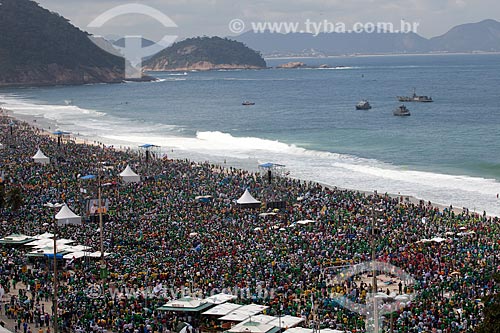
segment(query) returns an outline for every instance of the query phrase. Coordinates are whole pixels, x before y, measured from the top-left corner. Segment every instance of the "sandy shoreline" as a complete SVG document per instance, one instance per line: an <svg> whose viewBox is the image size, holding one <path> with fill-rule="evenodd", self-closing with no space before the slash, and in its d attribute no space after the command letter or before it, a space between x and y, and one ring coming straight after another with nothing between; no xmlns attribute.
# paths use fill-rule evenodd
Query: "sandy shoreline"
<svg viewBox="0 0 500 333"><path fill-rule="evenodd" d="M12 110L3 109L2 115L10 117L19 121L25 122L41 130L43 134L57 138L57 136L53 134L53 131L58 130L56 124L40 116L15 114ZM222 168L226 169L231 167L252 172L259 172L258 167L251 168L249 164L241 163L233 163L236 161L218 161L214 158L207 161ZM428 204L428 200L418 198L414 196L402 194L386 193L378 192L379 195L385 194L393 198L397 198L402 201L410 202L417 205L422 202L426 205ZM101 146L105 144L97 140L87 139L73 133L71 133L63 139L70 140L78 144L87 144ZM372 194L375 192L348 188L344 188L317 181L313 181L311 181L327 188L334 188L358 192L367 196ZM123 150L128 149L135 150L139 149L130 145L118 146L113 145L113 149ZM431 202L431 206L438 208L441 211L445 209L449 209L450 205L439 204ZM459 208L451 204L456 215L463 212L465 208ZM186 159L187 157L181 154L173 156L169 153L169 158L178 159ZM470 209L469 213L473 213ZM298 179L294 177L289 178ZM196 162L202 162L202 160ZM299 180L304 181L304 179Z"/></svg>

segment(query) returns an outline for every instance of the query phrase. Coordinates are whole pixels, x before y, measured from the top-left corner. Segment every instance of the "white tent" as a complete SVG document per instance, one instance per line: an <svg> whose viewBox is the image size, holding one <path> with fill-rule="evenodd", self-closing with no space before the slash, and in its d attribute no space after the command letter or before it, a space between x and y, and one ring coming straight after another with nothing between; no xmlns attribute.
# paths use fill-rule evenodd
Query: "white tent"
<svg viewBox="0 0 500 333"><path fill-rule="evenodd" d="M63 257L63 259L71 259L75 258L76 259L84 257L86 254L87 253L80 251L76 251L78 252L74 252L66 254Z"/></svg>
<svg viewBox="0 0 500 333"><path fill-rule="evenodd" d="M36 239L49 239L55 236L54 235L54 234L47 232L44 233L33 237Z"/></svg>
<svg viewBox="0 0 500 333"><path fill-rule="evenodd" d="M315 220L311 220L305 219L307 220L302 220L295 222L298 224L302 225L306 225L310 223L316 223L316 221Z"/></svg>
<svg viewBox="0 0 500 333"><path fill-rule="evenodd" d="M237 296L229 294L221 293L219 293L206 298L205 299L207 302L215 304L222 304L226 302L237 298Z"/></svg>
<svg viewBox="0 0 500 333"><path fill-rule="evenodd" d="M243 195L238 199L236 200L237 204L238 204L245 207L259 207L261 203L261 202L257 200L252 196L248 190L249 189L245 189L245 191Z"/></svg>
<svg viewBox="0 0 500 333"><path fill-rule="evenodd" d="M61 209L55 216L56 220L58 221L58 225L81 225L81 217L77 215L69 209L67 205L63 205Z"/></svg>
<svg viewBox="0 0 500 333"><path fill-rule="evenodd" d="M300 317L296 317L288 315L286 315L281 317L273 319L272 321L268 322L268 324L269 324L276 327L288 328L297 326L300 323L304 321L304 319Z"/></svg>
<svg viewBox="0 0 500 333"><path fill-rule="evenodd" d="M42 164L47 164L51 161L50 160L39 148L37 152L33 157L34 162Z"/></svg>
<svg viewBox="0 0 500 333"><path fill-rule="evenodd" d="M265 333L273 330L274 326L257 322L255 321L249 321L247 322L238 324L229 329L228 332L239 333Z"/></svg>
<svg viewBox="0 0 500 333"><path fill-rule="evenodd" d="M101 257L101 253L100 251L96 251L96 252L89 253L85 252L85 256L88 257L95 258L99 258ZM110 255L111 253L104 252L104 257L106 257Z"/></svg>
<svg viewBox="0 0 500 333"><path fill-rule="evenodd" d="M240 322L245 320L252 316L257 315L269 307L267 306L260 305L254 304L249 304L236 309L233 311L218 319L225 321L231 321Z"/></svg>
<svg viewBox="0 0 500 333"><path fill-rule="evenodd" d="M227 315L233 311L237 309L242 307L242 305L240 305L232 303L224 303L216 306L202 313L204 315L208 315L223 316Z"/></svg>
<svg viewBox="0 0 500 333"><path fill-rule="evenodd" d="M120 173L121 178L122 176L123 181L127 183L138 182L140 181L140 176L133 171L130 167L131 166L127 165L123 172Z"/></svg>

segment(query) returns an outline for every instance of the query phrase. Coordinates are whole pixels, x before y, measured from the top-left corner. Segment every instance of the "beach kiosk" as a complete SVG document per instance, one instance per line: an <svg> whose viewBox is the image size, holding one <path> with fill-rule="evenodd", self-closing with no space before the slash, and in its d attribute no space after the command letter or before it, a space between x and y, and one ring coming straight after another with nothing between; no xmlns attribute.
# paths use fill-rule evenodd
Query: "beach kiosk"
<svg viewBox="0 0 500 333"><path fill-rule="evenodd" d="M32 157L34 161L34 162L42 164L48 164L50 163L50 159L40 150L42 149L38 149L38 150L34 156Z"/></svg>

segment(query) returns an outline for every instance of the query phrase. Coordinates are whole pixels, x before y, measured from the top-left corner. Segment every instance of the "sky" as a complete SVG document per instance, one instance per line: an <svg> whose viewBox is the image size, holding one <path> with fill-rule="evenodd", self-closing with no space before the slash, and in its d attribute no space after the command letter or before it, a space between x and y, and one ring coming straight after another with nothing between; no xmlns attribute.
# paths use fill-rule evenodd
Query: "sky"
<svg viewBox="0 0 500 333"><path fill-rule="evenodd" d="M417 33L428 38L443 34L455 25L476 22L486 19L495 19L500 21L500 2L496 0L254 0L250 1L230 0L134 0L130 1L116 0L35 0L43 7L60 14L69 19L71 23L93 34L108 37L130 35L141 36L157 41L167 35L176 36L180 39L196 36L234 36L228 27L230 20L239 19L245 23L245 31L254 22L298 22L302 24L307 20L318 22L328 21L336 24L342 22L348 26L358 22L391 22L398 26L401 20L418 23ZM154 19L142 14L128 14L110 19L99 27L87 27L91 22L106 11L126 4L139 4L151 7L166 15L172 21L166 26ZM171 27L173 22L177 27Z"/></svg>

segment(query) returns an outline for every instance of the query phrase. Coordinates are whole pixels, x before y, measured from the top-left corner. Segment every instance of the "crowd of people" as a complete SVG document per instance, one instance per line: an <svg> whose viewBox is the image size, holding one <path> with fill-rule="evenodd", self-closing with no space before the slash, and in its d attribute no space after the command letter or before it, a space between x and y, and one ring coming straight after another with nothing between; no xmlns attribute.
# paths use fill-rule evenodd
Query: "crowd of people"
<svg viewBox="0 0 500 333"><path fill-rule="evenodd" d="M195 331L205 331L218 325L216 320L197 315L158 311L169 300L191 293L204 297L225 290L237 294L236 302L242 304L256 303L269 305L265 314L303 316L305 326L326 327L353 332L365 332L364 317L345 308L332 295L343 295L361 304L374 287L353 277L331 284L325 278L325 272L334 272L336 266L347 266L370 261L375 246L375 259L398 267L414 277L415 284L400 283L399 293L415 292L417 296L393 315L393 330L399 332L471 332L483 319L483 297L499 291L492 277L498 271L500 230L498 218L450 208L442 209L421 201L417 203L401 198L326 187L317 184L284 177L273 177L270 183L267 175L186 160L148 159L134 150L119 150L99 144L82 144L67 140L58 145L57 139L26 123L9 126L10 118L2 116L1 151L1 236L17 233L34 235L53 231L54 211L43 205L48 202L64 202L75 212L84 217L82 226L60 226L56 237L72 239L97 251L101 249L99 223L87 215L86 200L96 197L98 181L81 179L85 175L99 173L103 196L109 200L103 231L107 275L102 279L99 259L83 258L60 262L58 293L59 328L64 331L165 332L176 331L179 323L189 322ZM53 310L51 300L53 289L52 263L45 258L27 258L29 248L3 245L0 281L5 292L3 317L16 321L15 330L50 332ZM244 208L234 202L246 189L264 203L270 198L287 203L283 209ZM124 184L118 175L128 163L142 178L142 182ZM36 164L32 158L39 147L51 160L49 165ZM20 189L22 202L19 208L9 204L8 195L16 188ZM210 200L197 201L196 196L211 196ZM306 224L296 224L301 220L316 221ZM423 241L441 236L442 241ZM386 292L385 285L379 285L379 291ZM262 216L263 211L276 213Z"/></svg>

